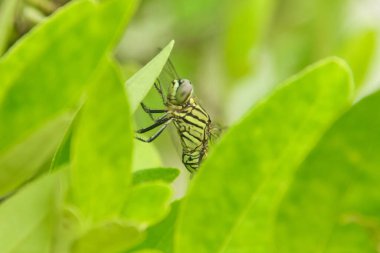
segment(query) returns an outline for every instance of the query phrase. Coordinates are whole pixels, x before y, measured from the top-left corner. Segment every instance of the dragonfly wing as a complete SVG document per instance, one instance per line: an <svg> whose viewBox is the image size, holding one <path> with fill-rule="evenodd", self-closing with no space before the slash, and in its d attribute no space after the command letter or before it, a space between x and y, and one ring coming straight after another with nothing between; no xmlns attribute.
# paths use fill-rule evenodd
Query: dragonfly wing
<svg viewBox="0 0 380 253"><path fill-rule="evenodd" d="M211 145L215 144L223 133L226 128L221 127L220 125L212 122L210 125L209 129L209 133L210 143Z"/></svg>

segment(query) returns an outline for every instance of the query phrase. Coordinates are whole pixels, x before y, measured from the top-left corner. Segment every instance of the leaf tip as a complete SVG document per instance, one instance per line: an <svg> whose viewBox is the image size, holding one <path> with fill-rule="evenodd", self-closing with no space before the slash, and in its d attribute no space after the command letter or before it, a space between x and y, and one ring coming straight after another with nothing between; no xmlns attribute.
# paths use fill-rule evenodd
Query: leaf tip
<svg viewBox="0 0 380 253"><path fill-rule="evenodd" d="M354 96L355 86L354 78L352 70L350 66L347 62L347 61L340 57L336 56L332 56L325 59L328 64L334 65L340 69L342 70L347 77L348 82L348 88L350 95L351 99Z"/></svg>
<svg viewBox="0 0 380 253"><path fill-rule="evenodd" d="M168 45L170 48L173 48L175 43L175 40L174 39L170 41Z"/></svg>
<svg viewBox="0 0 380 253"><path fill-rule="evenodd" d="M337 75L344 78L344 79L348 81L344 83L348 84L346 85L347 89L346 90L349 98L353 98L354 97L355 85L354 80L353 73L350 66L349 65L345 60L340 57L336 56L331 56L317 62L317 63L313 64L306 69L307 72L312 71L319 68L323 66L323 68L328 69Z"/></svg>
<svg viewBox="0 0 380 253"><path fill-rule="evenodd" d="M168 54L169 55L170 55L175 43L175 40L174 39L172 40L164 47L162 51L166 51Z"/></svg>

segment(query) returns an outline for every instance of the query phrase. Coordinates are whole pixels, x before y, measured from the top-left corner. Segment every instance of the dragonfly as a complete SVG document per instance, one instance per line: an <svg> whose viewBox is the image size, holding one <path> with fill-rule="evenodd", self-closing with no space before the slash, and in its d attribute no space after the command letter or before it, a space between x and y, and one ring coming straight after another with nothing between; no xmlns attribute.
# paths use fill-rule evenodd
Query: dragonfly
<svg viewBox="0 0 380 253"><path fill-rule="evenodd" d="M200 166L201 162L207 157L209 147L209 143L212 137L216 137L219 130L217 126L212 121L208 113L200 104L194 94L193 86L190 80L179 77L172 63L169 59L165 67L166 71L173 76L166 95L164 92L159 77L154 84L155 88L160 95L165 109L150 109L143 103L141 103L142 108L150 117L155 122L151 125L137 130L136 133L141 134L157 129L155 133L148 138L144 138L136 135L136 139L148 143L153 141L166 129L169 124L173 123L180 138L182 149L182 161L187 170L191 173L196 172ZM156 114L163 114L157 118L154 115Z"/></svg>

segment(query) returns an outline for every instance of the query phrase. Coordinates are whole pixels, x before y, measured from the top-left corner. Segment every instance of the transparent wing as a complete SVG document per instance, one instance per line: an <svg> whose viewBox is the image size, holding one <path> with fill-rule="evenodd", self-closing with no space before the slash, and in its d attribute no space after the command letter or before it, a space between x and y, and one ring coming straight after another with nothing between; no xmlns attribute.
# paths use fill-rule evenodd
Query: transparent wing
<svg viewBox="0 0 380 253"><path fill-rule="evenodd" d="M171 76L172 80L176 79L180 79L180 77L177 72L170 58L167 61L167 62L164 67L164 72L168 73Z"/></svg>
<svg viewBox="0 0 380 253"><path fill-rule="evenodd" d="M173 63L172 62L169 57L166 63L157 80L155 84L156 89L160 92L161 89L162 96L166 99L163 100L166 100L167 92L169 88L169 85L173 82L171 81L176 80L180 79L180 78L174 67Z"/></svg>
<svg viewBox="0 0 380 253"><path fill-rule="evenodd" d="M169 58L166 63L157 81L159 81L156 83L160 83L162 89L164 94L167 94L168 89L173 80L177 80L181 78L180 77L177 72L170 58ZM167 127L170 129L167 129L171 140L171 144L169 145L173 145L173 148L177 154L176 158L175 160L179 163L177 164L182 164L181 160L182 154L182 147L179 136L178 135L177 130L173 124L170 125L172 126Z"/></svg>
<svg viewBox="0 0 380 253"><path fill-rule="evenodd" d="M227 128L225 127L221 127L219 124L212 122L209 129L210 144L213 145L216 143Z"/></svg>
<svg viewBox="0 0 380 253"><path fill-rule="evenodd" d="M167 81L171 82L176 79L180 79L180 77L177 72L172 61L171 61L170 57L169 57L159 77L165 83L167 83ZM161 49L163 48L159 48L159 51L163 50Z"/></svg>

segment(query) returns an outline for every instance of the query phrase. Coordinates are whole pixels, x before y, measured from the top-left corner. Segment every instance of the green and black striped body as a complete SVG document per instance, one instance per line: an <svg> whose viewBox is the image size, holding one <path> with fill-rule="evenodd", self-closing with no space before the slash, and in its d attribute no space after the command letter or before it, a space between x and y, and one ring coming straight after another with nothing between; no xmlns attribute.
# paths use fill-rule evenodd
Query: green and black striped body
<svg viewBox="0 0 380 253"><path fill-rule="evenodd" d="M157 90L161 95L163 102L167 109L149 109L142 102L142 107L146 113L148 113L154 122L152 125L140 129L135 132L138 134L143 134L159 127L160 127L158 131L150 137L146 139L136 135L137 139L144 142L151 142L159 136L170 123L174 124L179 134L183 151L182 152L182 161L186 168L192 173L196 171L205 157L207 156L209 142L213 129L211 120L208 114L195 99L193 96L193 88L191 82L186 79L182 79L178 78L173 80L169 87L167 96L165 96L160 83L156 81L155 86ZM164 114L158 118L153 117L153 114L160 114Z"/></svg>
<svg viewBox="0 0 380 253"><path fill-rule="evenodd" d="M169 105L169 112L172 116L174 124L177 130L181 140L182 149L182 161L186 168L191 172L196 171L200 164L207 154L209 138L209 132L211 120L207 113L200 105L196 103L194 99L190 98L184 105Z"/></svg>

